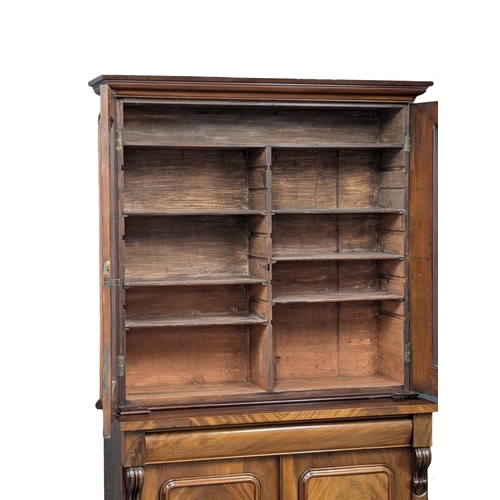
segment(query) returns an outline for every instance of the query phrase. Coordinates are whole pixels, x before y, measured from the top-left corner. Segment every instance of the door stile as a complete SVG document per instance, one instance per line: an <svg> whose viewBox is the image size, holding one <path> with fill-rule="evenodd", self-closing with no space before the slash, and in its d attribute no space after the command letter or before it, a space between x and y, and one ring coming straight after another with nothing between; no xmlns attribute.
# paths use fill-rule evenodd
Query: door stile
<svg viewBox="0 0 500 500"><path fill-rule="evenodd" d="M119 285L116 289L118 335L117 344L119 358L121 361L121 368L118 374L117 387L118 391L117 396L118 402L118 406L125 404L126 390L126 355L125 308L126 292L124 288L125 278L125 227L124 206L123 191L124 193L124 170L123 121L123 99L115 99L115 107L116 115L115 126L116 130L115 137L115 145L114 150L116 157L115 167L113 171L116 172L116 188L117 198L113 204L116 209L116 214L115 218L117 226L116 236L117 258L116 272L119 280ZM116 140L117 136L120 140Z"/></svg>
<svg viewBox="0 0 500 500"><path fill-rule="evenodd" d="M437 102L413 104L410 107L410 123L412 138L412 144L410 156L410 187L411 191L409 220L410 224L410 240L409 255L410 277L412 284L412 294L410 298L410 332L412 348L411 379L411 390L437 397L438 392L437 345L437 240L436 236L437 220L437 140L438 106Z"/></svg>
<svg viewBox="0 0 500 500"><path fill-rule="evenodd" d="M101 317L101 374L100 399L103 412L103 436L108 439L112 433L114 419L116 415L118 402L117 372L118 338L118 307L119 281L117 242L116 203L116 156L115 152L116 114L116 101L112 92L106 84L100 88L101 102L99 133L99 186L100 208L100 279Z"/></svg>

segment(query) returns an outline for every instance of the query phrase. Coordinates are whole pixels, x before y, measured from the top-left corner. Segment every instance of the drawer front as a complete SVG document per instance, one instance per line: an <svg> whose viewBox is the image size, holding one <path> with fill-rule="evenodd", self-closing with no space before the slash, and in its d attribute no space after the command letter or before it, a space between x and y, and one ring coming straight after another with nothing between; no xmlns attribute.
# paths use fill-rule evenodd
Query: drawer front
<svg viewBox="0 0 500 500"><path fill-rule="evenodd" d="M160 463L257 456L294 454L308 452L400 447L410 445L412 437L412 421L409 417L401 419L385 419L355 422L341 422L310 425L274 426L256 428L205 430L154 433L146 434L146 463Z"/></svg>

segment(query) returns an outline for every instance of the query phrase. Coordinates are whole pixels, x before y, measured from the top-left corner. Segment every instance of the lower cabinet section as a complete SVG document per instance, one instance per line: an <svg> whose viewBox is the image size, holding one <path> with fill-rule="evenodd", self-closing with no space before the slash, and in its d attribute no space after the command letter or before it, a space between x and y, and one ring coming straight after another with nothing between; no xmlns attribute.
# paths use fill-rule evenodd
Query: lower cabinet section
<svg viewBox="0 0 500 500"><path fill-rule="evenodd" d="M120 436L109 447L109 471L106 500L427 500L427 469L430 463L431 429L431 414L416 414L393 417L310 422L269 423L257 425L209 426L191 429L184 427L147 430L116 431L115 436Z"/></svg>
<svg viewBox="0 0 500 500"><path fill-rule="evenodd" d="M141 500L343 500L402 500L411 498L411 457L409 448L391 450L376 450L295 455L291 456L251 458L235 460L220 460L186 463L178 463L147 466Z"/></svg>

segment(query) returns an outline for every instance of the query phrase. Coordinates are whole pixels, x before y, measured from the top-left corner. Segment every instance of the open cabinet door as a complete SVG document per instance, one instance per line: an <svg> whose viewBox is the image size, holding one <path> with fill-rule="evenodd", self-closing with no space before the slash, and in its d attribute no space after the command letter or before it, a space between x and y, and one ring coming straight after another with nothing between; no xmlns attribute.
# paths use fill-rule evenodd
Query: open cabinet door
<svg viewBox="0 0 500 500"><path fill-rule="evenodd" d="M410 105L410 128L411 136L409 222L410 227L409 256L409 268L412 291L410 298L410 337L412 355L410 373L411 390L437 397L438 393L437 324L437 197L438 129L438 102L414 104Z"/></svg>
<svg viewBox="0 0 500 500"><path fill-rule="evenodd" d="M99 120L99 185L100 207L100 292L101 306L100 317L101 321L100 380L100 400L97 405L103 409L103 434L105 438L110 438L118 405L117 360L119 341L119 275L116 212L117 155L115 150L116 101L112 92L107 85L101 85L100 90L101 104Z"/></svg>

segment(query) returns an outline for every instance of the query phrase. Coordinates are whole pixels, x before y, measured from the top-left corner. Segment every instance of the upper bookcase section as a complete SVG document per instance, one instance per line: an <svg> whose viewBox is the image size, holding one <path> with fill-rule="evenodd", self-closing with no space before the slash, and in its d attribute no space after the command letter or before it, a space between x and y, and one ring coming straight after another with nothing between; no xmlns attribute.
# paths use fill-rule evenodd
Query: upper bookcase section
<svg viewBox="0 0 500 500"><path fill-rule="evenodd" d="M360 102L373 103L394 103L401 104L413 102L416 97L424 93L434 83L426 81L392 81L276 79L227 78L164 76L101 75L88 83L98 95L101 85L107 85L114 91L116 98L148 99L153 98L157 99L203 101L232 100L240 102L249 101L255 102L262 101L289 102L300 101L302 105L308 103Z"/></svg>

